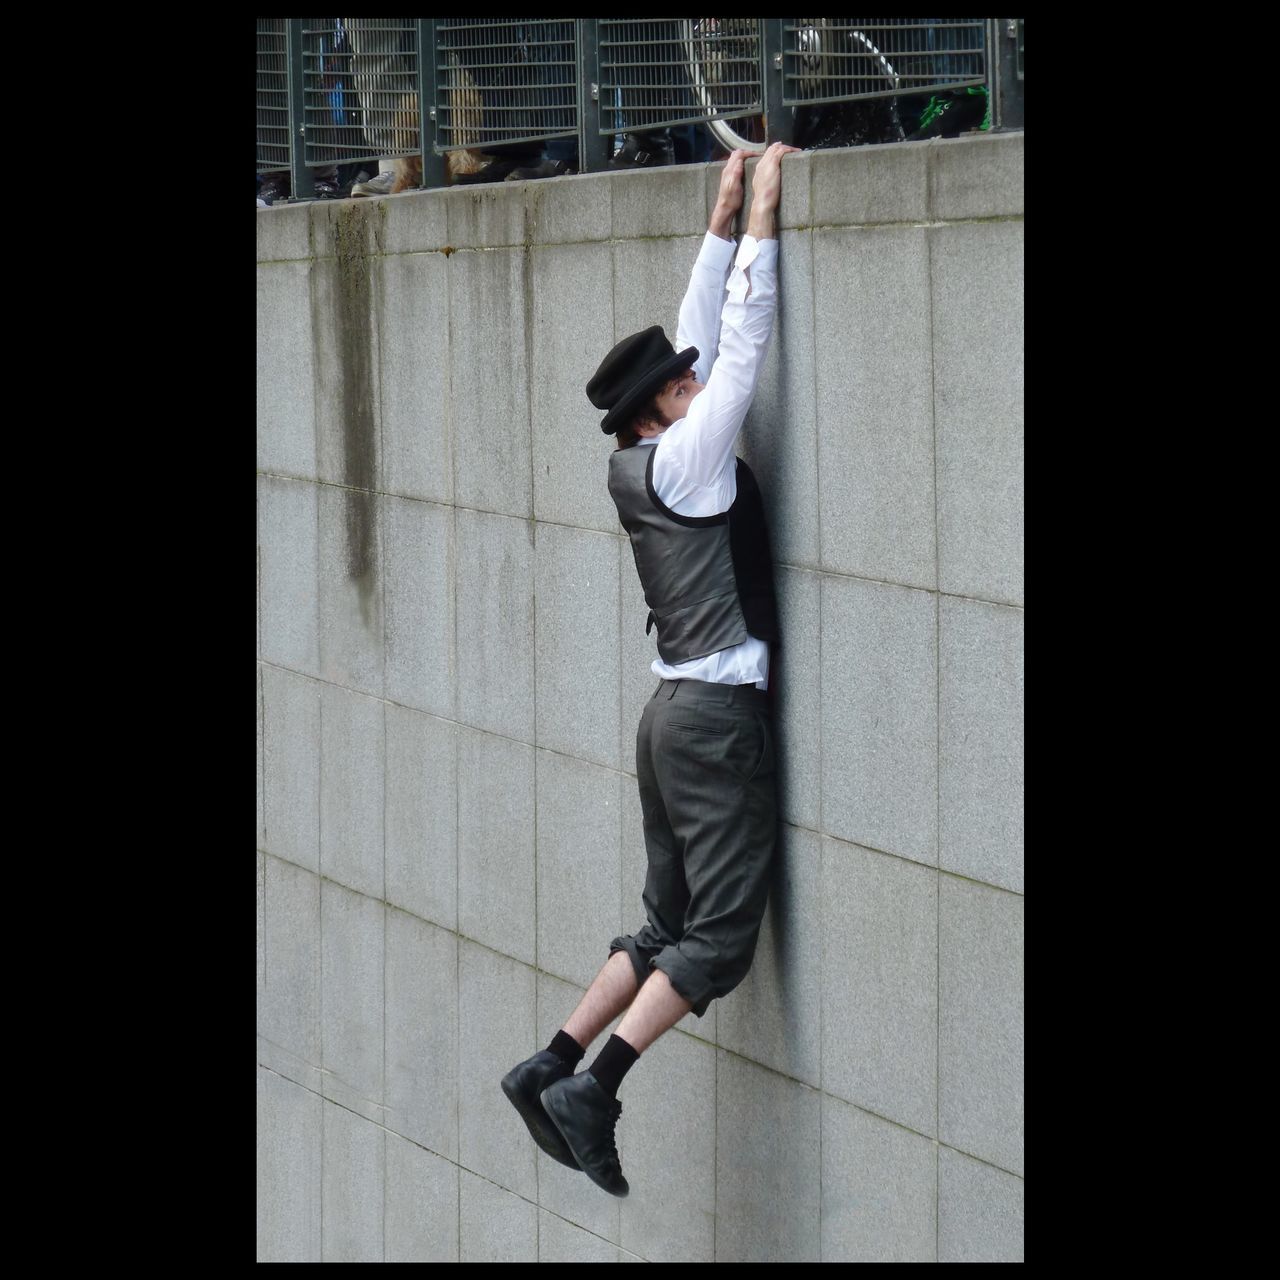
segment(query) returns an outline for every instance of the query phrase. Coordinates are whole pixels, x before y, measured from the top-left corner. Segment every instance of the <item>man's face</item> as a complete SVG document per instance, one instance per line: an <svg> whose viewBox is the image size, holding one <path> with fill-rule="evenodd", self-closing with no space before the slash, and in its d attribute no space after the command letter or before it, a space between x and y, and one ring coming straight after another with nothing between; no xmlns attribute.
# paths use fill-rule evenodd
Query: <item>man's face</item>
<svg viewBox="0 0 1280 1280"><path fill-rule="evenodd" d="M686 417L693 398L705 389L705 385L696 381L692 369L688 369L667 385L657 398L657 403L665 421L669 424Z"/></svg>

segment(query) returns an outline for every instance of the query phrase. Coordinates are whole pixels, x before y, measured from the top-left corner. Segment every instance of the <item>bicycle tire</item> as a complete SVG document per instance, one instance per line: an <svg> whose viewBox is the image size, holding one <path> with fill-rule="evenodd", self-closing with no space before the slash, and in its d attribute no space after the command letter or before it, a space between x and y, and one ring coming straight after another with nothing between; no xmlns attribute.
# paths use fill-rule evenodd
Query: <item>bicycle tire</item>
<svg viewBox="0 0 1280 1280"><path fill-rule="evenodd" d="M878 66L875 79L882 79L888 88L900 91L900 77L886 56L865 33L855 30L843 32L829 28L827 19L817 19L813 24L801 28L796 34L801 67L800 84L818 82L830 77L826 70L827 54L823 47L824 40L839 34L847 35L850 43L860 45ZM719 77L718 68L714 65L715 53L709 46L712 37L704 24L719 23L719 19L682 20L683 36L690 80L699 106L710 114L715 108L713 86ZM742 149L752 154L762 153L768 144L764 116L729 119L708 119L705 123L717 141L728 150ZM897 118L895 101L893 109L895 123ZM726 21L759 21L747 19ZM896 132L903 133L899 124Z"/></svg>
<svg viewBox="0 0 1280 1280"><path fill-rule="evenodd" d="M698 108L707 114L706 125L718 143L727 150L742 149L754 154L762 153L766 146L763 118L758 116L737 117L731 120L711 118L714 112L725 107L718 90L729 67L746 62L734 45L747 35L745 24L755 24L754 34L758 45L760 34L758 19L711 19L680 19L686 66Z"/></svg>

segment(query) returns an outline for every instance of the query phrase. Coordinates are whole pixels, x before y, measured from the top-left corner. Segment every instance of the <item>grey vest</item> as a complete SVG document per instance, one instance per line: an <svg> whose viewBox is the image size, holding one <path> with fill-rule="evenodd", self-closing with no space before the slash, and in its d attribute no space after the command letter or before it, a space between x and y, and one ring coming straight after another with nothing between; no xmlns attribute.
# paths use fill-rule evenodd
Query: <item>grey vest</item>
<svg viewBox="0 0 1280 1280"><path fill-rule="evenodd" d="M680 516L665 506L652 487L652 467L657 447L637 446L616 450L610 457L609 489L629 538L650 614L646 632L656 623L658 651L663 661L674 666L744 642L750 635L774 643L778 638L770 551L759 489L747 464L737 459L737 497L730 511L707 517Z"/></svg>

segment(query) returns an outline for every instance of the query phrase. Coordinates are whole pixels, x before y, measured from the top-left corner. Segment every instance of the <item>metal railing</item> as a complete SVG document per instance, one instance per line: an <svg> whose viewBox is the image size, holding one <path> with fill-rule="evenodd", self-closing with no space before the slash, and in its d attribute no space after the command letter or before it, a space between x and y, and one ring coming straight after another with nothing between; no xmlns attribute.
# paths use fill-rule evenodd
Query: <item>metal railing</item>
<svg viewBox="0 0 1280 1280"><path fill-rule="evenodd" d="M599 91L601 132L610 133L651 129L764 114L763 97L761 20L752 18L710 18L702 19L599 19Z"/></svg>
<svg viewBox="0 0 1280 1280"><path fill-rule="evenodd" d="M436 81L435 118L439 152L576 136L579 128L576 21L572 19L438 19L434 20Z"/></svg>
<svg viewBox="0 0 1280 1280"><path fill-rule="evenodd" d="M423 185L442 186L447 152L577 137L580 171L605 167L609 135L705 123L725 147L794 137L798 113L825 105L928 94L981 85L1017 94L1015 109L994 102L993 124L1021 126L1022 21L1011 19L771 19L747 18L664 19L355 19L257 19L257 165L259 172L290 168L297 197L312 193L315 168L391 156L423 155Z"/></svg>
<svg viewBox="0 0 1280 1280"><path fill-rule="evenodd" d="M784 21L783 105L798 106L913 94L934 93L986 83L986 19L919 20L902 18L862 19L804 18Z"/></svg>

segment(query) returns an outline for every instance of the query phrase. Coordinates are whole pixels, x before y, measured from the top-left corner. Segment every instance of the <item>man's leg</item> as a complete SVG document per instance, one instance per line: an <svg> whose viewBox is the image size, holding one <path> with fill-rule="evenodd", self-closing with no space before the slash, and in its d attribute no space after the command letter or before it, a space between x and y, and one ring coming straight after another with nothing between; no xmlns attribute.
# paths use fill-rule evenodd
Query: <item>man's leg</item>
<svg viewBox="0 0 1280 1280"><path fill-rule="evenodd" d="M632 1003L639 989L633 965L627 952L619 950L611 955L573 1013L564 1025L563 1030L585 1051L609 1022Z"/></svg>
<svg viewBox="0 0 1280 1280"><path fill-rule="evenodd" d="M638 1056L693 1008L691 1003L674 990L666 973L656 968L632 1002L615 1034L628 1043Z"/></svg>

